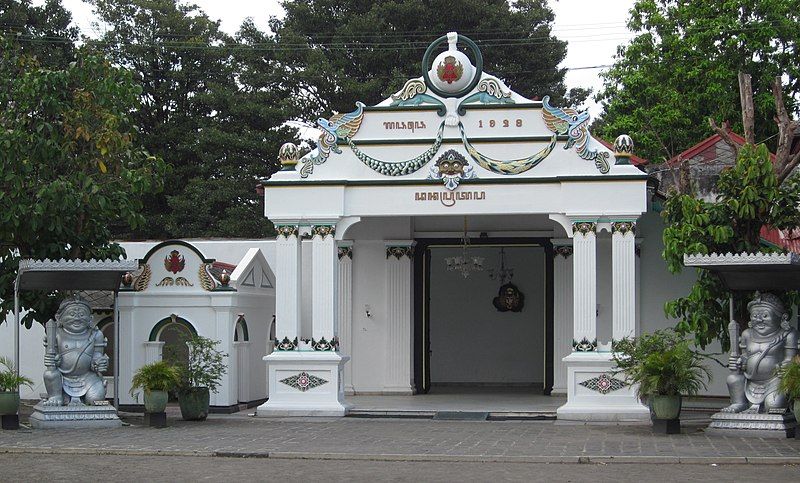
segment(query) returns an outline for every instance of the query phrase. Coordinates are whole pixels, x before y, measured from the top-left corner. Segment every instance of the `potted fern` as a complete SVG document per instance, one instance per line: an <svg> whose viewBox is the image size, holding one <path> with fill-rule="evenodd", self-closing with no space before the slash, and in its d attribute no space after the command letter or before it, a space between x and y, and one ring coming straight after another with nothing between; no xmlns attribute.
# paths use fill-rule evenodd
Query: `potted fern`
<svg viewBox="0 0 800 483"><path fill-rule="evenodd" d="M637 385L637 395L643 402L647 401L656 419L672 420L679 418L682 402L682 396L691 396L706 388L711 378L711 374L701 361L705 356L693 350L687 340L671 330L661 330L650 334L644 334L637 338L628 338L615 342L613 356L618 372L623 374L628 384Z"/></svg>
<svg viewBox="0 0 800 483"><path fill-rule="evenodd" d="M178 399L183 420L205 420L208 416L210 404L210 392L216 392L227 369L224 358L229 356L216 349L220 342L196 334L187 343L189 350L188 361L182 371L182 382L178 392Z"/></svg>
<svg viewBox="0 0 800 483"><path fill-rule="evenodd" d="M168 392L177 386L180 382L181 373L179 369L171 365L165 361L157 361L140 367L135 373L132 379L132 386L130 394L138 399L138 390L144 391L144 405L146 413L157 413L164 412L168 399Z"/></svg>
<svg viewBox="0 0 800 483"><path fill-rule="evenodd" d="M788 399L792 401L793 412L797 421L800 421L800 355L796 355L792 360L778 370L780 377L779 390L786 395Z"/></svg>
<svg viewBox="0 0 800 483"><path fill-rule="evenodd" d="M21 375L17 375L13 361L5 357L0 357L0 366L5 367L0 372L0 415L14 415L18 413L20 401L19 390L19 386L23 385L32 388L33 381L26 377Z"/></svg>

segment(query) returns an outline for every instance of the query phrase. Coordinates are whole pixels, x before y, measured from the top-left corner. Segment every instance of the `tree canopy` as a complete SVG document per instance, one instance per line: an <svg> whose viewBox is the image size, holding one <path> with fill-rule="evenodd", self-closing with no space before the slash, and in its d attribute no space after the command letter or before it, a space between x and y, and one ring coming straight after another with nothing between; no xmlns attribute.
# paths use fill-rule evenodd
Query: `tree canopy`
<svg viewBox="0 0 800 483"><path fill-rule="evenodd" d="M65 9L59 0L47 0L41 5L33 5L31 0L0 0L0 35L9 38L13 38L16 46L23 54L29 57L35 57L40 65L44 67L62 67L75 58L75 43L78 39L79 31L77 27L71 24L72 18L70 12Z"/></svg>
<svg viewBox="0 0 800 483"><path fill-rule="evenodd" d="M737 87L737 72L751 73L753 81L757 142L770 141L777 131L773 120L774 108L771 87L775 76L785 76L784 98L790 111L796 109L796 100L800 90L800 59L796 50L800 37L800 9L796 3L779 0L744 0L730 1L708 0L636 0L627 27L637 35L628 45L619 48L614 66L604 74L604 87L597 97L604 105L604 111L594 131L607 139L626 132L635 138L638 154L656 163L671 158L713 133L706 119L730 120L734 130L741 132L739 91Z"/></svg>
<svg viewBox="0 0 800 483"><path fill-rule="evenodd" d="M255 189L257 180L277 170L276 154L281 143L293 138L293 132L280 126L289 115L283 110L289 101L280 97L280 89L269 89L282 78L273 66L254 56L234 38L221 31L219 25L195 6L172 0L91 0L99 20L109 25L104 35L93 43L119 64L133 70L135 78L142 86L142 106L134 115L142 133L141 140L148 150L163 157L174 168L163 194L145 200L145 212L148 222L131 233L120 234L140 238L200 237L263 237L269 233L269 223L263 216L263 205ZM243 26L243 36L249 39L251 27Z"/></svg>
<svg viewBox="0 0 800 483"><path fill-rule="evenodd" d="M130 114L137 105L141 91L129 71L112 66L106 58L78 51L75 61L60 69L42 67L35 59L24 54L24 50L4 37L0 62L0 130L0 320L13 308L13 283L20 258L94 258L117 257L125 253L120 246L112 242L112 226L137 227L145 221L141 211L144 197L162 187L168 170L162 160L147 153L137 142L137 129ZM54 315L56 297L26 294L22 306L30 310L24 318L28 327L34 320L45 321Z"/></svg>
<svg viewBox="0 0 800 483"><path fill-rule="evenodd" d="M300 114L303 119L312 119L335 112L350 112L356 99L368 104L377 103L401 88L406 80L422 74L421 60L428 45L446 32L456 31L475 40L483 53L485 70L502 77L513 90L530 97L549 95L557 102L562 102L566 93L564 82L565 69L557 67L566 56L566 42L557 39L552 32L553 13L545 0L467 0L454 3L448 0L398 0L387 2L356 0L315 0L311 1L286 1L282 4L286 12L284 19L272 18L270 26L275 35L277 60L283 64L295 85L295 96L302 100ZM586 95L583 90L574 90L573 95Z"/></svg>
<svg viewBox="0 0 800 483"><path fill-rule="evenodd" d="M793 229L800 225L800 179L792 177L779 184L767 147L762 144L757 147L747 144L739 151L736 165L722 172L716 186L718 197L715 202L707 202L687 194L675 193L667 199L663 213L667 226L664 231L664 256L669 270L676 274L683 269L683 254L734 253L768 251L768 247L762 246L759 234L762 226L766 225L780 229ZM687 296L668 302L665 307L668 315L679 320L676 328L679 332L693 334L697 344L704 347L715 339L720 339L726 351L730 341L727 333L729 292L715 274L700 270L696 281ZM746 322L743 308L746 297L737 293L735 311L741 324Z"/></svg>

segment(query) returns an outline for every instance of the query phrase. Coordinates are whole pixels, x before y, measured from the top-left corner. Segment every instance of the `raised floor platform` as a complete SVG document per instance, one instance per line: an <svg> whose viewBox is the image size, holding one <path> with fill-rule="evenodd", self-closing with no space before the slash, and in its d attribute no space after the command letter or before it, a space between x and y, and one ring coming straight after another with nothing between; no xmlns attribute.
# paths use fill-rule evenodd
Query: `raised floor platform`
<svg viewBox="0 0 800 483"><path fill-rule="evenodd" d="M358 395L346 396L346 401L352 406L348 415L359 417L436 417L438 413L447 412L478 413L488 413L488 419L555 419L556 409L566 401L566 397L560 395L546 396L541 393L541 389L524 387L464 386L433 387L429 393L410 396Z"/></svg>

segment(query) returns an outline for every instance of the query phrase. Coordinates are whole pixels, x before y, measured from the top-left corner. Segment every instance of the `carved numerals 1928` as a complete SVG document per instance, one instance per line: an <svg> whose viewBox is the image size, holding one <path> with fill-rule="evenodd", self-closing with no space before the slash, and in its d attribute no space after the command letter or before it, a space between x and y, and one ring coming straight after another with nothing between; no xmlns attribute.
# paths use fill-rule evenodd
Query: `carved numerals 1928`
<svg viewBox="0 0 800 483"><path fill-rule="evenodd" d="M512 126L512 123L516 127L523 127L523 120L519 118L515 120L504 119L500 120L491 119L485 121L480 119L478 122L478 127L481 128L487 127L490 128L498 127L508 128Z"/></svg>

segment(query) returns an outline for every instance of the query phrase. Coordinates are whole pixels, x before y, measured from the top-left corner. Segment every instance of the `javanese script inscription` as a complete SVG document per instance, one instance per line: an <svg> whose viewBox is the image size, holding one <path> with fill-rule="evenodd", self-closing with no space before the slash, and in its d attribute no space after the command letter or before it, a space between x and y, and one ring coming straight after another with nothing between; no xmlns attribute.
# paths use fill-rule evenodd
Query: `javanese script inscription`
<svg viewBox="0 0 800 483"><path fill-rule="evenodd" d="M383 123L385 130L409 130L413 132L418 129L426 129L426 123L423 121L385 121Z"/></svg>
<svg viewBox="0 0 800 483"><path fill-rule="evenodd" d="M485 200L485 191L447 191L443 190L439 191L415 192L415 201L436 201L440 202L447 207L451 207L455 205L457 201L466 200Z"/></svg>

